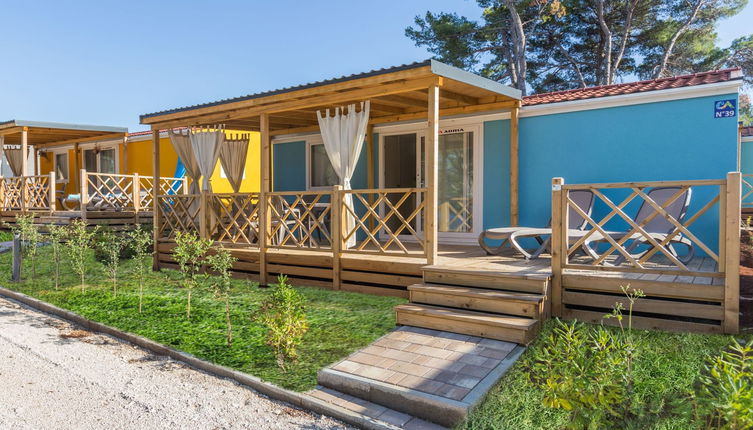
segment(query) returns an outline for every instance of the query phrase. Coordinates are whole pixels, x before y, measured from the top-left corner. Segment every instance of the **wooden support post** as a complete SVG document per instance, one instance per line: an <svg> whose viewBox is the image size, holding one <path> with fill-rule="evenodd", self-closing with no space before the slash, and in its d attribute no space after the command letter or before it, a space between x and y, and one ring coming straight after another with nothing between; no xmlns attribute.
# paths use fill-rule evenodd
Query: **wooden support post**
<svg viewBox="0 0 753 430"><path fill-rule="evenodd" d="M519 102L517 106L513 107L510 112L510 226L517 226L519 223Z"/></svg>
<svg viewBox="0 0 753 430"><path fill-rule="evenodd" d="M334 185L331 201L331 211L330 215L332 221L331 226L332 232L331 236L332 246L333 289L337 290L341 289L341 261L343 242L343 223L347 224L344 218L345 210L343 202L344 198L343 189L342 185Z"/></svg>
<svg viewBox="0 0 753 430"><path fill-rule="evenodd" d="M56 210L56 174L54 168L49 174L49 188L48 193L50 215L54 214Z"/></svg>
<svg viewBox="0 0 753 430"><path fill-rule="evenodd" d="M735 334L739 332L740 279L739 274L740 248L741 184L741 172L731 172L727 174L726 205L726 219L719 219L726 224L726 241L719 245L725 247L725 260L719 262L725 265L725 291L723 328L725 333Z"/></svg>
<svg viewBox="0 0 753 430"><path fill-rule="evenodd" d="M374 176L374 159L373 124L368 123L366 133L367 166L367 189L375 189ZM375 221L372 217L368 217L367 224L369 229L373 229ZM372 205L374 201L374 195L369 192L367 200Z"/></svg>
<svg viewBox="0 0 753 430"><path fill-rule="evenodd" d="M160 233L162 225L162 219L158 197L159 193L160 163L160 131L157 129L152 129L153 170L152 184L152 201L153 223L153 270L157 271L160 270L159 255L159 245Z"/></svg>
<svg viewBox="0 0 753 430"><path fill-rule="evenodd" d="M271 148L269 122L269 115L263 112L260 116L260 168L261 180L259 205L259 216L260 220L259 227L259 273L260 285L268 285L267 270L267 259L266 257L267 245L271 231L271 220L268 197L267 193L271 191L270 158Z"/></svg>
<svg viewBox="0 0 753 430"><path fill-rule="evenodd" d="M88 193L88 186L87 173L86 169L80 169L80 206L81 220L86 221L87 217Z"/></svg>
<svg viewBox="0 0 753 430"><path fill-rule="evenodd" d="M23 162L22 163L21 176L25 177L29 175L28 172L28 127L23 127L21 134L21 144L22 158Z"/></svg>
<svg viewBox="0 0 753 430"><path fill-rule="evenodd" d="M552 178L552 211L551 226L552 230L551 241L551 267L552 271L551 286L551 294L546 299L552 301L549 307L553 316L562 317L562 278L563 266L566 259L567 249L566 229L564 228L566 220L563 223L563 213L565 219L567 216L567 211L562 207L565 200L566 192L561 188L564 183L564 179L560 177ZM549 313L545 310L545 314Z"/></svg>
<svg viewBox="0 0 753 430"><path fill-rule="evenodd" d="M21 174L22 178L21 183L21 209L23 213L26 213L28 205L28 191L27 187L28 167L28 128L24 127L22 130L21 137L22 165Z"/></svg>
<svg viewBox="0 0 753 430"><path fill-rule="evenodd" d="M124 169L121 171L127 174L129 173L129 167L128 146L128 135L126 132L123 137L123 164L122 168Z"/></svg>
<svg viewBox="0 0 753 430"><path fill-rule="evenodd" d="M425 181L427 189L426 195L425 220L424 230L425 240L425 250L427 258L427 265L434 265L438 254L437 231L437 205L438 195L437 191L438 175L438 168L437 164L438 154L439 126L439 95L441 80L438 80L435 84L431 85L428 90L428 127L426 135L425 152Z"/></svg>
<svg viewBox="0 0 753 430"><path fill-rule="evenodd" d="M78 172L80 168L79 157L79 142L75 142L73 149L73 172ZM80 188L80 184L77 184L79 177L75 174L71 177L73 190Z"/></svg>
<svg viewBox="0 0 753 430"><path fill-rule="evenodd" d="M141 210L141 201L140 194L141 190L140 177L138 173L134 173L132 180L132 194L134 211L137 213ZM158 182L153 186L158 187Z"/></svg>

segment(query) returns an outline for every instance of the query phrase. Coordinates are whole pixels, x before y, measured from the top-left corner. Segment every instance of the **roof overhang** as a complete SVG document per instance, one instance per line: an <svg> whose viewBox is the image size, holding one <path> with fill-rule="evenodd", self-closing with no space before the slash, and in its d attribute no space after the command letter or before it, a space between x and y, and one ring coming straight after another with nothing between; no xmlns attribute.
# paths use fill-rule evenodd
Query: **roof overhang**
<svg viewBox="0 0 753 430"><path fill-rule="evenodd" d="M371 102L370 124L377 124L426 118L428 110L428 88L434 85L440 85L440 116L447 116L482 112L506 110L520 106L521 91L488 79L433 60L401 66L310 84L195 106L142 115L141 123L150 125L153 129L216 124L220 123L233 130L258 130L261 113L269 115L271 134L286 134L319 130L315 111L367 100Z"/></svg>
<svg viewBox="0 0 753 430"><path fill-rule="evenodd" d="M27 143L36 147L47 147L78 143L89 142L122 138L127 135L127 128L120 127L100 126L33 121L13 120L0 123L0 136L3 136L5 145L20 145L22 141L22 135L25 130L27 134Z"/></svg>

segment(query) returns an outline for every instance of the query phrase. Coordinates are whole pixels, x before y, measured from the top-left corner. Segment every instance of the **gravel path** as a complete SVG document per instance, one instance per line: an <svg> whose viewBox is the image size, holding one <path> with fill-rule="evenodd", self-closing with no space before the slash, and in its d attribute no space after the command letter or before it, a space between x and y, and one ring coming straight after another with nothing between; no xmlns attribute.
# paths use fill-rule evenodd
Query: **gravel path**
<svg viewBox="0 0 753 430"><path fill-rule="evenodd" d="M111 337L79 330L64 321L0 298L0 429L36 429L40 428L77 429L155 429L159 428L204 429L339 429L347 428L336 420L297 409L265 397L232 381L214 377L168 358L155 356L146 351Z"/></svg>

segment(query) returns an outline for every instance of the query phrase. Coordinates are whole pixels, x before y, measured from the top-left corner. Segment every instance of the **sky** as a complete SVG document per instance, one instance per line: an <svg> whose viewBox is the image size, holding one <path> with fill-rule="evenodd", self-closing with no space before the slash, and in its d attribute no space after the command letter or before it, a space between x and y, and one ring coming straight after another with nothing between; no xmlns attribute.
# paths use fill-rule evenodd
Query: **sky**
<svg viewBox="0 0 753 430"><path fill-rule="evenodd" d="M138 123L140 114L223 99L427 59L431 56L404 35L404 29L413 23L414 17L427 11L453 11L471 18L479 18L481 10L472 0L392 0L374 1L330 0L326 2L294 1L140 1L84 1L40 1L2 2L3 19L0 28L0 52L4 53L0 66L0 121L15 119L129 127L132 132L147 129ZM751 2L741 14L722 23L718 30L721 44L726 45L736 37L753 32L753 6Z"/></svg>

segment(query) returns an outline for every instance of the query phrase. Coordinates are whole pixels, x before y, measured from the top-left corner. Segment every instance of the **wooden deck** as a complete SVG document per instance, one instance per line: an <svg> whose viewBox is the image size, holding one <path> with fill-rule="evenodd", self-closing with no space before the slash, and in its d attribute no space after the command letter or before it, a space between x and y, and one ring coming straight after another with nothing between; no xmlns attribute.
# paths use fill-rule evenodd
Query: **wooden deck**
<svg viewBox="0 0 753 430"><path fill-rule="evenodd" d="M34 215L35 224L43 228L47 225L53 224L58 225L67 225L74 221L83 219L88 225L92 226L96 225L105 226L113 230L129 229L138 224L151 225L153 221L152 211L87 211L84 217L80 211L56 211L52 214L48 211L0 211L0 229L6 229L8 225L15 225L16 217L23 214Z"/></svg>

